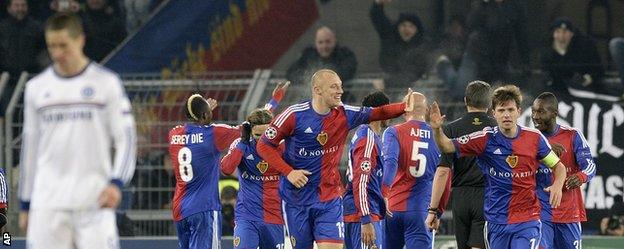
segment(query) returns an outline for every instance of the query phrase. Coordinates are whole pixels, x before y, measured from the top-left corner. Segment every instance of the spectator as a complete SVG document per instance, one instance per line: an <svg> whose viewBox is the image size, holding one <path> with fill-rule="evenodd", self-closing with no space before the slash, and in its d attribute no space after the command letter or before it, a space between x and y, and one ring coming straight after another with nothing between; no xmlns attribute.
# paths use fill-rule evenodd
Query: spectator
<svg viewBox="0 0 624 249"><path fill-rule="evenodd" d="M85 46L85 53L87 56L95 61L100 61L104 58L126 37L126 30L123 20L116 15L113 8L109 5L107 0L87 0L85 10L82 15L87 40Z"/></svg>
<svg viewBox="0 0 624 249"><path fill-rule="evenodd" d="M28 5L26 0L11 0L7 6L7 11L10 15L0 22L0 68L4 71L8 71L13 77L18 76L23 71L27 71L31 73L38 73L43 67L38 59L45 50L45 43L43 37L43 31L40 23L31 18L28 14Z"/></svg>
<svg viewBox="0 0 624 249"><path fill-rule="evenodd" d="M454 86L457 79L457 71L459 68L463 55L467 38L466 24L463 16L453 16L445 32L442 36L440 40L438 52L440 55L436 62L436 71L441 79L449 86Z"/></svg>
<svg viewBox="0 0 624 249"><path fill-rule="evenodd" d="M338 45L335 34L330 28L324 26L317 29L314 48L311 46L304 49L300 58L293 64L289 68L287 72L287 79L295 84L302 85L307 85L314 72L321 69L330 69L336 71L339 76L346 82L353 78L355 74L357 66L357 61L354 53L349 48Z"/></svg>
<svg viewBox="0 0 624 249"><path fill-rule="evenodd" d="M429 69L424 31L424 26L417 15L409 13L401 13L397 22L392 23L384 13L384 6L390 2L390 0L375 0L370 10L370 15L375 29L380 37L381 45L379 60L380 65L383 71L387 74L386 81L394 85L408 85L421 78Z"/></svg>
<svg viewBox="0 0 624 249"><path fill-rule="evenodd" d="M522 65L521 66L525 73L529 71L529 49L527 39L526 20L526 9L522 1L516 0L480 0L468 15L467 25L470 32L464 56L458 77L458 84L453 88L460 89L464 89L467 83L476 79L494 83L498 81L504 81L508 78L510 54L514 37L520 57ZM464 91L454 91L462 95Z"/></svg>
<svg viewBox="0 0 624 249"><path fill-rule="evenodd" d="M609 217L605 217L601 220L600 229L602 235L609 235L624 236L624 207L623 196L615 196L614 199L614 203L611 208Z"/></svg>
<svg viewBox="0 0 624 249"><path fill-rule="evenodd" d="M123 0L126 12L126 28L128 32L132 32L137 29L146 22L149 16L150 10L154 8L154 7L158 1L152 0Z"/></svg>
<svg viewBox="0 0 624 249"><path fill-rule="evenodd" d="M567 91L567 86L582 87L587 87L591 85L594 90L604 76L604 69L601 63L601 59L598 53L595 42L589 37L581 32L566 18L558 18L551 25L549 43L542 55L541 62L542 68L549 76L552 80L552 90L557 91Z"/></svg>
<svg viewBox="0 0 624 249"><path fill-rule="evenodd" d="M617 66L620 79L622 85L624 85L624 37L616 37L611 40L609 44L610 53L614 61L616 66ZM624 94L623 94L620 99L620 103L624 103Z"/></svg>
<svg viewBox="0 0 624 249"><path fill-rule="evenodd" d="M234 209L236 205L236 200L238 192L236 188L232 186L227 186L222 189L221 193L222 215L223 219L222 228L222 236L232 236L234 229Z"/></svg>

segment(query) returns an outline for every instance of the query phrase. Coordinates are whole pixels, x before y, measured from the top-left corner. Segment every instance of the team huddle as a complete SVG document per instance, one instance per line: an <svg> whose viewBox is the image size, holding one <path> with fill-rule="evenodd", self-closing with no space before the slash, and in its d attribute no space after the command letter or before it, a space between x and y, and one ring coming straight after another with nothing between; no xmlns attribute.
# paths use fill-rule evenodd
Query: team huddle
<svg viewBox="0 0 624 249"><path fill-rule="evenodd" d="M533 104L533 120L537 130L517 125L522 97L519 88L510 85L499 87L491 94L489 83L474 81L466 89L466 103L470 114L481 107L484 123L477 118L473 124L483 129L450 139L442 128L444 119L435 101L430 107L426 96L409 89L402 102L390 104L388 97L380 91L366 95L360 107L341 104L342 82L335 72L323 68L311 77L312 99L288 107L278 115L273 116L289 83L280 83L273 92L273 97L267 105L251 112L244 123L236 127L210 123L217 101L193 94L186 103L186 115L192 122L174 128L170 133L170 152L177 181L173 205L173 213L181 248L220 248L220 206L217 185L220 173L233 174L237 168L240 187L235 211L234 248L285 248L284 237L288 238L293 248L312 248L314 241L319 248L421 248L432 248L440 217L448 200L450 177L439 184L438 170L464 158L474 157L485 180L483 202L479 208L485 221L466 236L458 241L459 248L580 248L581 238L580 222L587 220L579 186L592 179L596 169L587 143L581 133L572 128L556 124L558 100L550 93L541 94ZM355 129L348 151L347 183L344 187L338 169L349 131ZM406 122L385 128L389 121L402 115ZM494 119L485 116L490 100ZM227 155L220 159L220 153L229 148Z"/></svg>

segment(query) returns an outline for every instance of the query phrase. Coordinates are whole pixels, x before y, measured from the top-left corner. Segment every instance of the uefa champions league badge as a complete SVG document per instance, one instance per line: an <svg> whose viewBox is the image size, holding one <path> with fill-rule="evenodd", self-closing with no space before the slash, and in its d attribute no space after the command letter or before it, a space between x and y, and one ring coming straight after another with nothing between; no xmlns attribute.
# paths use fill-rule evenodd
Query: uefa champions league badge
<svg viewBox="0 0 624 249"><path fill-rule="evenodd" d="M94 89L92 87L88 86L86 87L84 87L81 92L83 98L85 99L89 99L93 97L94 95Z"/></svg>
<svg viewBox="0 0 624 249"><path fill-rule="evenodd" d="M369 172L371 169L371 162L369 161L363 161L360 166L362 171L365 172Z"/></svg>

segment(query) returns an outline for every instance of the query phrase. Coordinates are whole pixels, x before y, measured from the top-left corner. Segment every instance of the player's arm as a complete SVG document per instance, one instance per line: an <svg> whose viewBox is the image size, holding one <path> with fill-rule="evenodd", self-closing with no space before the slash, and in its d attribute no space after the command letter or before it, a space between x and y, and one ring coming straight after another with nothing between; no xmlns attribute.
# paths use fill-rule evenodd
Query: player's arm
<svg viewBox="0 0 624 249"><path fill-rule="evenodd" d="M387 213L390 217L393 214L389 211L388 200L389 194L397 172L398 168L398 161L400 150L398 138L395 127L390 127L384 131L382 139L383 140L382 151L382 156L384 168L383 176L382 181L382 194L386 203Z"/></svg>
<svg viewBox="0 0 624 249"><path fill-rule="evenodd" d="M23 216L27 215L30 206L30 202L34 180L37 169L36 162L38 153L37 149L39 141L39 127L37 115L34 105L34 96L32 85L27 84L24 97L24 116L22 140L20 159L20 170L19 189L18 193L20 202L20 228L25 230L26 224Z"/></svg>
<svg viewBox="0 0 624 249"><path fill-rule="evenodd" d="M444 134L442 125L444 121L445 115L441 115L441 113L438 104L434 101L430 108L430 125L434 133L434 137L436 144L442 153L452 153L456 151L455 147L451 139L450 139Z"/></svg>
<svg viewBox="0 0 624 249"><path fill-rule="evenodd" d="M568 177L565 182L565 189L572 189L580 186L584 183L588 182L595 176L596 170L596 165L593 158L588 144L583 135L577 130L573 143L573 149L576 162L582 170Z"/></svg>
<svg viewBox="0 0 624 249"><path fill-rule="evenodd" d="M241 162L243 155L243 149L239 147L245 146L241 142L240 138L231 143L228 153L221 159L221 170L223 174L229 175L233 174L235 170Z"/></svg>
<svg viewBox="0 0 624 249"><path fill-rule="evenodd" d="M566 170L565 166L561 163L559 158L556 154L551 148L547 140L544 136L540 134L538 141L538 148L537 155L542 164L549 168L553 171L554 176L554 180L553 184L545 189L546 192L550 192L550 196L549 201L550 205L554 208L558 207L561 201L562 194L562 190L564 183L566 175Z"/></svg>
<svg viewBox="0 0 624 249"><path fill-rule="evenodd" d="M442 154L442 159L436 170L433 181L432 186L432 193L430 202L429 207L430 211L434 214L439 218L443 212L447 204L450 190L450 186L452 173L450 166L452 162L454 154Z"/></svg>
<svg viewBox="0 0 624 249"><path fill-rule="evenodd" d="M361 137L357 142L353 151L352 157L353 161L352 167L353 178L352 182L353 186L353 192L356 208L362 214L361 221L362 224L367 224L371 222L370 207L370 201L367 190L368 183L370 182L371 172L377 165L377 163L375 159L378 153L377 148L374 141L374 137L370 133L365 136Z"/></svg>
<svg viewBox="0 0 624 249"><path fill-rule="evenodd" d="M290 81L283 81L278 83L272 93L272 97L271 100L263 107L273 113L276 111L279 105L285 94L286 89L290 86Z"/></svg>
<svg viewBox="0 0 624 249"><path fill-rule="evenodd" d="M279 146L280 141L290 136L294 130L295 124L295 115L292 107L287 109L273 120L265 132L259 140L256 147L258 153L270 166L275 168L279 172L287 177L288 181L296 187L301 188L307 183L308 179L306 175L310 175L311 173L305 170L294 170L283 158Z"/></svg>
<svg viewBox="0 0 624 249"><path fill-rule="evenodd" d="M7 194L7 188L6 179L2 169L0 169L0 231L4 232L4 227L7 223L7 199L6 200Z"/></svg>

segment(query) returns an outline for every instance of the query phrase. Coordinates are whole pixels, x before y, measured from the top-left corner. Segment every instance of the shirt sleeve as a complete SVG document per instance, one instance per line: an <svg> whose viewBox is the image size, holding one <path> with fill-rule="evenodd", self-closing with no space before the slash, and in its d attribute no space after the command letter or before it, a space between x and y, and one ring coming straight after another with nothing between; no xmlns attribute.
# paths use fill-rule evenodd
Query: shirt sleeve
<svg viewBox="0 0 624 249"><path fill-rule="evenodd" d="M27 84L24 97L24 116L22 140L20 159L20 172L19 188L20 210L28 210L31 197L35 174L37 170L36 160L37 158L37 151L39 140L39 126L36 112L33 101L34 101L33 90L30 84Z"/></svg>
<svg viewBox="0 0 624 249"><path fill-rule="evenodd" d="M348 105L344 105L344 110L347 117L349 128L350 130L357 127L362 124L369 123L369 121L372 109L369 107L359 107Z"/></svg>
<svg viewBox="0 0 624 249"><path fill-rule="evenodd" d="M257 144L257 152L271 167L275 167L278 171L284 175L287 175L294 169L283 160L282 153L279 148L280 141L290 136L294 132L295 122L295 112L298 107L291 106L275 118L273 120L265 132L259 140Z"/></svg>
<svg viewBox="0 0 624 249"><path fill-rule="evenodd" d="M559 158L551 148L549 143L547 139L540 133L539 135L538 142L537 159L539 159L542 163L543 164L549 168L553 168L560 160Z"/></svg>
<svg viewBox="0 0 624 249"><path fill-rule="evenodd" d="M240 131L241 127L239 126L231 126L223 124L213 124L214 128L214 142L218 151L221 152L228 148L234 140L238 139L241 135Z"/></svg>
<svg viewBox="0 0 624 249"><path fill-rule="evenodd" d="M125 92L123 84L119 78L115 75L116 84L113 84L111 95L108 100L107 106L108 118L108 123L112 137L114 142L115 150L114 162L111 182L115 184L120 188L131 180L134 174L136 163L137 144L136 139L136 128L131 106L130 102Z"/></svg>
<svg viewBox="0 0 624 249"><path fill-rule="evenodd" d="M382 193L384 197L386 197L392 185L397 172L398 166L399 151L400 151L398 139L395 127L390 127L384 131L382 141L383 141L382 152L382 156L384 167L383 177L382 182Z"/></svg>
<svg viewBox="0 0 624 249"><path fill-rule="evenodd" d="M283 98L283 97L285 94L285 90L282 88L280 88L273 94L271 100L266 104L265 104L264 108L268 110L272 113L276 113L275 112L279 106L279 104Z"/></svg>
<svg viewBox="0 0 624 249"><path fill-rule="evenodd" d="M355 146L352 157L353 161L352 167L353 173L353 178L352 182L354 199L356 209L360 211L362 224L366 224L371 222L370 203L370 198L367 191L369 182L370 182L371 173L377 166L377 161L378 149L375 143L373 132L369 129L366 136L359 138Z"/></svg>
<svg viewBox="0 0 624 249"><path fill-rule="evenodd" d="M456 149L456 152L455 156L459 157L466 156L478 156L484 152L488 141L492 131L490 127L486 127L484 130L475 132L468 135L465 135L458 138L452 139L454 145Z"/></svg>
<svg viewBox="0 0 624 249"><path fill-rule="evenodd" d="M582 133L577 130L573 142L574 152L575 158L577 163L581 169L581 174L583 182L587 182L591 180L595 176L596 172L596 165L592 156L591 151L587 142Z"/></svg>
<svg viewBox="0 0 624 249"><path fill-rule="evenodd" d="M231 144L227 154L221 159L221 170L223 174L230 175L233 173L240 163L243 156L244 152L243 148L240 148L244 145L240 142L240 138L235 140Z"/></svg>
<svg viewBox="0 0 624 249"><path fill-rule="evenodd" d="M0 170L0 209L6 208L7 206L7 193L8 186L4 172L1 168Z"/></svg>

